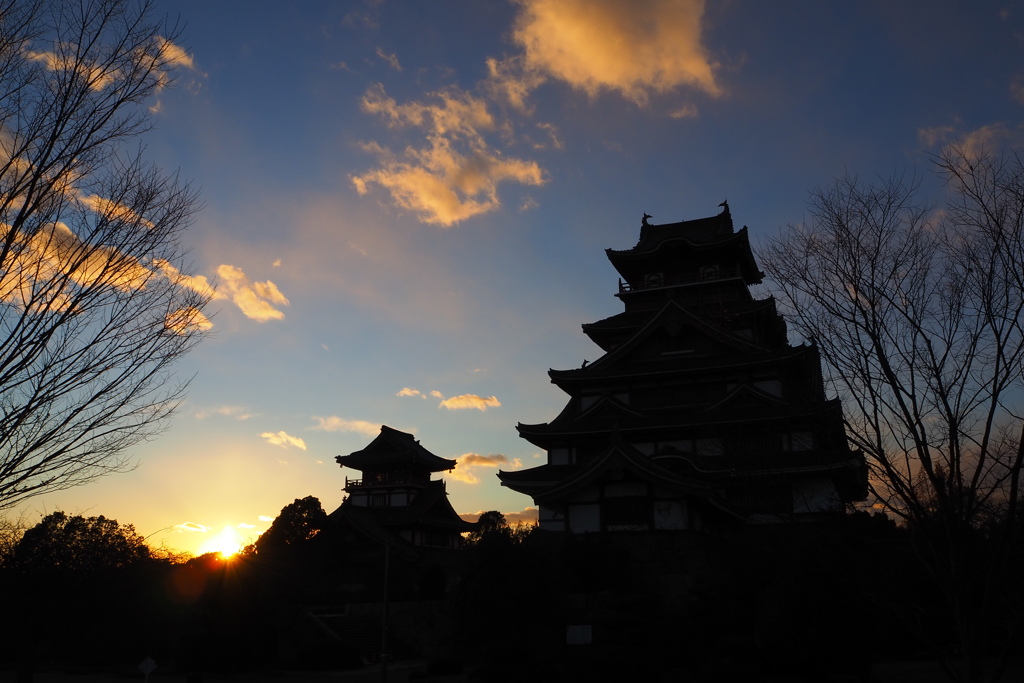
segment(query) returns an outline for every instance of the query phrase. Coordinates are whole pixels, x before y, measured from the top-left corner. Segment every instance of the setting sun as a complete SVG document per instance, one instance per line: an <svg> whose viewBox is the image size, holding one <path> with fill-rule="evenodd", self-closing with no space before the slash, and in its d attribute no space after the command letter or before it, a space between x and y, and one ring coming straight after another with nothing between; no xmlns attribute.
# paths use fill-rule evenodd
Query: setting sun
<svg viewBox="0 0 1024 683"><path fill-rule="evenodd" d="M200 553L203 554L213 552L218 552L223 558L228 558L238 553L244 545L244 541L234 527L230 526L225 526L220 533L208 540L200 546Z"/></svg>

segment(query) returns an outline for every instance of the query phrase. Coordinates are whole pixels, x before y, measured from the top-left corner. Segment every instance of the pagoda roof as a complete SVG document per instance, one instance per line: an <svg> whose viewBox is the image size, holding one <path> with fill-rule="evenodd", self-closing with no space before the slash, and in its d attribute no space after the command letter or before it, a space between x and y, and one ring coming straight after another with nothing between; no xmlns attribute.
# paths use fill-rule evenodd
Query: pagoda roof
<svg viewBox="0 0 1024 683"><path fill-rule="evenodd" d="M764 457L740 458L721 456L702 456L689 453L646 455L624 443L614 445L588 465L543 465L525 470L497 472L502 485L533 497L536 502L563 500L578 490L609 475L616 480L621 480L625 472L663 488L704 498L725 508L716 493L720 487L733 485L738 482L799 474L826 474L834 477L847 488L856 487L863 470L863 460L854 451L836 452L816 451L775 453Z"/></svg>
<svg viewBox="0 0 1024 683"><path fill-rule="evenodd" d="M804 345L773 350L742 338L707 322L679 303L670 300L637 331L630 339L584 367L566 370L549 369L549 376L552 382L561 387L566 384L601 378L621 376L640 376L634 364L623 370L622 362L628 359L633 350L653 334L664 327L689 327L700 333L716 340L724 347L738 353L734 356L717 356L697 353L681 355L675 359L659 359L658 368L651 371L662 376L667 371L705 371L709 369L742 366L754 363L772 362L805 353L808 347Z"/></svg>
<svg viewBox="0 0 1024 683"><path fill-rule="evenodd" d="M474 531L478 525L461 519L449 502L443 481L437 480L432 482L415 496L409 505L401 506L363 507L355 505L348 500L328 517L335 521L343 519L348 521L368 535L381 535L377 528L385 530L422 526L460 532Z"/></svg>
<svg viewBox="0 0 1024 683"><path fill-rule="evenodd" d="M729 207L725 206L724 210L715 216L656 225L645 222L642 224L639 241L633 248L626 250L605 250L609 254L621 255L649 253L655 250L664 242L682 240L694 245L717 244L732 237L736 234Z"/></svg>
<svg viewBox="0 0 1024 683"><path fill-rule="evenodd" d="M625 329L642 327L651 317L651 312L647 310L624 311L591 323L585 323L581 325L585 332L592 329ZM752 299L748 301L739 301L729 302L727 315L732 316L748 315L759 311L766 310L770 313L776 313L776 301L773 295L762 299ZM692 304L684 306L689 310L698 314L703 314L702 308L713 308L721 310L722 306L721 301L708 304ZM713 315L709 317L720 317Z"/></svg>
<svg viewBox="0 0 1024 683"><path fill-rule="evenodd" d="M546 501L563 500L575 493L604 479L622 480L627 473L662 489L701 498L725 511L735 514L717 495L711 482L678 473L661 466L651 458L625 443L615 443L593 462L586 466L565 465L561 466L544 465L526 470L497 472L502 485L521 493L531 495L537 503L542 504Z"/></svg>
<svg viewBox="0 0 1024 683"><path fill-rule="evenodd" d="M739 300L729 302L726 306L721 302L694 304L686 304L685 308L703 321L731 320L731 328L737 328L741 325L736 321L741 319L755 325L766 317L777 318L776 302L773 296L762 299ZM648 323L651 317L651 310L633 310L622 312L600 320L582 325L582 330L595 343L607 352L620 345ZM785 339L784 327L779 336Z"/></svg>
<svg viewBox="0 0 1024 683"><path fill-rule="evenodd" d="M570 403L551 423L517 424L517 430L521 437L540 447L555 438L562 439L568 436L598 437L614 432L625 434L629 432L648 433L675 433L681 428L712 433L732 424L765 426L793 422L813 423L820 420L836 420L839 403L835 400L824 403L812 402L801 404L784 403L775 397L750 387L739 387L715 405L677 406L645 410L642 414L621 410L618 415L596 414L592 410L577 412Z"/></svg>
<svg viewBox="0 0 1024 683"><path fill-rule="evenodd" d="M360 471L402 469L435 472L455 469L456 461L439 457L426 449L410 434L382 425L380 433L372 442L363 449L350 454L337 456L336 460L341 466Z"/></svg>
<svg viewBox="0 0 1024 683"><path fill-rule="evenodd" d="M644 266L653 259L670 253L683 246L687 251L696 253L724 249L735 251L741 258L741 265L748 282L753 283L760 282L765 275L757 268L750 246L747 226L735 232L730 212L727 205L724 211L717 216L657 225L645 223L642 227L638 243L633 248L622 250L606 249L606 255L618 272L630 282L642 277Z"/></svg>

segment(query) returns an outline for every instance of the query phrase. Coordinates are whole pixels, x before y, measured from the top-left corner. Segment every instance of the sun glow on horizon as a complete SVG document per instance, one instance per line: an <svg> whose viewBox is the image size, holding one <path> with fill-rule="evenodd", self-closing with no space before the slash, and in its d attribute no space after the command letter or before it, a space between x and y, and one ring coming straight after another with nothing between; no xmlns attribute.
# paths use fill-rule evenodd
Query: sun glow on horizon
<svg viewBox="0 0 1024 683"><path fill-rule="evenodd" d="M245 543L235 527L228 525L223 528L217 535L209 539L200 546L200 554L214 552L218 553L225 559L230 558L240 552Z"/></svg>

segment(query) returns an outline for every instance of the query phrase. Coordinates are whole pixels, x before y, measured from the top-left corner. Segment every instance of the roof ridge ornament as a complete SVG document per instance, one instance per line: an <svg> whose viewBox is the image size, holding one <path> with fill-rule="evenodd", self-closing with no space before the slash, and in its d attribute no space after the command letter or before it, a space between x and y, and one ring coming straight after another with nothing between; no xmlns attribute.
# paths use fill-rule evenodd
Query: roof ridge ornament
<svg viewBox="0 0 1024 683"><path fill-rule="evenodd" d="M652 217L652 216L644 212L643 214L642 221L642 227L650 227L651 225L648 220Z"/></svg>

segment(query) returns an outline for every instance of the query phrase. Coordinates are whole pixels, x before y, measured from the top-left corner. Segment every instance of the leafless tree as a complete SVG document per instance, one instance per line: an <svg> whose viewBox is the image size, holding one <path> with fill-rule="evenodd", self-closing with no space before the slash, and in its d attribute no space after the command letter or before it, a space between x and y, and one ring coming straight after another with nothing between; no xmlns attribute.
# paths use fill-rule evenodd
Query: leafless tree
<svg viewBox="0 0 1024 683"><path fill-rule="evenodd" d="M848 176L811 195L809 220L785 230L767 245L763 260L794 330L819 347L828 384L843 400L848 438L866 456L875 503L902 520L910 532L922 569L943 596L959 642L944 652L957 652L967 664L958 668L948 661L947 673L956 680L982 681L999 670L984 672L984 654L991 649L992 610L1002 611L1001 629L1019 625L1021 606L1000 581L1019 560L1020 527L1019 500L1022 462L1020 391L1024 386L1024 331L1021 326L1024 295L1024 165L1018 153L997 154L954 144L934 158L935 168L945 181L944 200L934 207L918 202L920 183L899 176L872 184Z"/></svg>
<svg viewBox="0 0 1024 683"><path fill-rule="evenodd" d="M195 344L211 324L202 312L212 293L205 279L188 276L180 237L198 207L197 195L188 185L144 162L137 138L150 128L153 100L187 56L176 44L178 29L155 19L148 0L0 0L0 508L9 507L33 496L85 483L129 464L127 449L159 432L188 383L173 380L170 365Z"/></svg>

